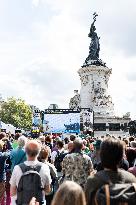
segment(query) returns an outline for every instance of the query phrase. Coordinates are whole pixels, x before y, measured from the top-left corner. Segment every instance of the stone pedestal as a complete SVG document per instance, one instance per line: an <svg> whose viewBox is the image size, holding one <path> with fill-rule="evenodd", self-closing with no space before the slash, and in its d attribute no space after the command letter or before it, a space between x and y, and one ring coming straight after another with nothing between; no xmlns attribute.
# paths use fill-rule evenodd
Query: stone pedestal
<svg viewBox="0 0 136 205"><path fill-rule="evenodd" d="M106 136L104 135L108 134L112 136L116 136L114 137L129 135L127 127L128 127L128 123L129 123L131 119L129 115L127 116L119 117L115 116L111 117L101 116L94 116L94 136L100 137L101 136Z"/></svg>
<svg viewBox="0 0 136 205"><path fill-rule="evenodd" d="M91 65L80 68L78 71L78 73L80 77L81 83L81 87L80 94L76 90L75 95L70 101L69 106L71 109L84 108L89 108L93 110L94 112L94 135L96 136L100 136L108 134L116 136L119 136L126 135L127 131L127 127L130 120L130 114L128 113L122 117L117 117L114 112L114 104L112 103L112 99L110 95L108 95L108 83L110 75L112 72L112 70L105 66Z"/></svg>
<svg viewBox="0 0 136 205"><path fill-rule="evenodd" d="M112 70L108 68L103 66L98 66L93 65L85 67L79 69L78 72L81 81L80 100L80 107L83 108L90 108L94 110L95 116L114 116L114 106L112 102L112 100L110 96L107 92L108 86L109 77L112 71Z"/></svg>

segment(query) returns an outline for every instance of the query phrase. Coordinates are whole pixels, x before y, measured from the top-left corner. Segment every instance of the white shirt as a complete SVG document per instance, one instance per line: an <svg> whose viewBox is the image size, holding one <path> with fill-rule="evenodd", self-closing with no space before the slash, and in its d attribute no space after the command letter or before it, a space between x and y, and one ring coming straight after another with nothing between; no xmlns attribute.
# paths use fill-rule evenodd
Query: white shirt
<svg viewBox="0 0 136 205"><path fill-rule="evenodd" d="M50 185L52 180L51 181L50 171L48 165L43 163L43 164L40 170L39 174L40 174L43 187ZM18 187L18 184L23 173L22 172L21 167L20 169L19 165L16 165L13 170L12 175L10 181L11 186ZM31 166L35 166L38 162L38 160L34 160L36 161L27 161L23 162L26 164L24 165Z"/></svg>
<svg viewBox="0 0 136 205"><path fill-rule="evenodd" d="M51 154L51 160L54 164L55 160L55 159L57 155L57 151L53 151ZM61 153L63 151L64 151L63 147L61 150L57 150Z"/></svg>
<svg viewBox="0 0 136 205"><path fill-rule="evenodd" d="M43 163L39 173L41 177L42 186L44 187L50 185L52 180L51 179L49 167L48 165ZM23 175L21 168L20 169L19 165L16 165L13 170L10 181L10 185L13 187L18 187L18 184L22 175ZM34 160L36 161L27 161L23 162L26 164L24 165L31 166L35 166L38 162L38 160ZM11 198L11 203L12 205L16 205L16 203L17 195L13 196ZM44 196L44 191L43 194ZM45 203L46 205L46 200Z"/></svg>

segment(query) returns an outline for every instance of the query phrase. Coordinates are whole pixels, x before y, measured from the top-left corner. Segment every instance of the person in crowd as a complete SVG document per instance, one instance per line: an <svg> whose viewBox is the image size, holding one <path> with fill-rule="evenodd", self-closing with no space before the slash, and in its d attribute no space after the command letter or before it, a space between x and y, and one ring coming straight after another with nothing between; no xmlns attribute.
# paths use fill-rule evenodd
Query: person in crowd
<svg viewBox="0 0 136 205"><path fill-rule="evenodd" d="M43 147L45 144L45 136L42 134L40 134L39 138L38 138L42 145Z"/></svg>
<svg viewBox="0 0 136 205"><path fill-rule="evenodd" d="M55 136L53 139L53 145L52 152L55 151L57 152L58 150L57 143L58 141L62 141L60 137L59 136Z"/></svg>
<svg viewBox="0 0 136 205"><path fill-rule="evenodd" d="M135 138L132 136L130 136L129 138L129 142L130 144L132 140L133 142Z"/></svg>
<svg viewBox="0 0 136 205"><path fill-rule="evenodd" d="M131 141L130 144L130 146L134 149L136 149L136 141Z"/></svg>
<svg viewBox="0 0 136 205"><path fill-rule="evenodd" d="M61 185L60 186L54 197L51 205L86 205L85 195L81 187L76 183L72 181L67 181L65 182Z"/></svg>
<svg viewBox="0 0 136 205"><path fill-rule="evenodd" d="M89 147L87 146L87 142L84 138L83 141L83 150L85 154L88 154L90 151Z"/></svg>
<svg viewBox="0 0 136 205"><path fill-rule="evenodd" d="M129 140L127 138L123 138L124 143L125 141L126 147L126 148L129 147Z"/></svg>
<svg viewBox="0 0 136 205"><path fill-rule="evenodd" d="M74 141L76 138L76 136L74 135L70 135L70 141Z"/></svg>
<svg viewBox="0 0 136 205"><path fill-rule="evenodd" d="M47 145L50 149L51 151L53 147L52 143L52 139L51 135L49 135L45 137L45 145Z"/></svg>
<svg viewBox="0 0 136 205"><path fill-rule="evenodd" d="M90 152L87 154L89 155L94 152L94 147L93 142L94 144L94 139L93 139L90 137L89 137L85 140L87 140L87 145L89 148Z"/></svg>
<svg viewBox="0 0 136 205"><path fill-rule="evenodd" d="M67 147L68 151L68 154L72 153L74 149L74 146L73 141L70 141L68 144L68 149Z"/></svg>
<svg viewBox="0 0 136 205"><path fill-rule="evenodd" d="M129 163L125 157L123 157L123 158L119 165L119 168L123 169L127 171L128 171L129 167Z"/></svg>
<svg viewBox="0 0 136 205"><path fill-rule="evenodd" d="M120 163L123 158L124 152L124 146L123 142L118 139L117 139L110 137L108 138L102 142L100 149L100 157L102 165L104 168L104 170L96 173L94 176L90 176L87 181L86 188L86 195L87 203L88 205L92 204L93 205L96 191L105 184L110 182L114 184L117 183L136 183L136 178L130 173L124 170L122 170L118 168ZM106 177L106 181L105 179Z"/></svg>
<svg viewBox="0 0 136 205"><path fill-rule="evenodd" d="M21 135L18 139L18 147L12 150L10 154L10 159L12 164L11 167L11 172L12 172L15 166L16 165L17 165L24 162L25 160L26 162L26 153L24 149L25 146L27 142L27 138L26 137L22 135L22 137Z"/></svg>
<svg viewBox="0 0 136 205"><path fill-rule="evenodd" d="M0 134L0 138L4 143L3 148L3 152L5 152L11 150L12 150L12 145L9 139L9 136L5 134L7 133L2 132Z"/></svg>
<svg viewBox="0 0 136 205"><path fill-rule="evenodd" d="M54 165L55 159L56 158L58 151L59 153L64 152L64 142L62 140L58 140L56 143L57 150L52 152L51 157L51 161Z"/></svg>
<svg viewBox="0 0 136 205"><path fill-rule="evenodd" d="M97 141L93 142L94 151L89 153L89 157L90 156L95 170L99 171L103 169L101 164L100 155L100 146L102 141L100 140L95 140Z"/></svg>
<svg viewBox="0 0 136 205"><path fill-rule="evenodd" d="M67 154L69 154L73 153L74 149L74 146L73 141L70 141L67 146L67 149L64 153L62 157L62 158L61 162L62 160L61 165L62 167L62 163L64 158ZM61 176L59 178L58 182L58 186L63 182L64 178L64 174L61 172ZM56 189L58 188L57 186Z"/></svg>
<svg viewBox="0 0 136 205"><path fill-rule="evenodd" d="M4 132L0 132L0 140L3 140L1 139L6 138L6 133Z"/></svg>
<svg viewBox="0 0 136 205"><path fill-rule="evenodd" d="M5 179L4 178L5 191L3 199L1 203L1 205L4 205L6 202L6 205L10 204L11 199L10 196L10 187L9 180L11 175L10 170L11 168L10 153L12 149L12 145L9 139L9 135L5 133L0 133L1 137L2 141L1 139L1 144L4 144L2 145L2 149L1 153L2 151L1 158L7 158L5 159L5 163L1 163L0 161L0 168L3 173L1 174L3 175ZM2 156L3 154L3 157Z"/></svg>
<svg viewBox="0 0 136 205"><path fill-rule="evenodd" d="M131 167L127 170L134 175L136 178L136 158L133 166L134 167Z"/></svg>
<svg viewBox="0 0 136 205"><path fill-rule="evenodd" d="M64 143L67 144L69 143L69 138L67 137L64 138Z"/></svg>
<svg viewBox="0 0 136 205"><path fill-rule="evenodd" d="M1 205L4 204L3 199L4 197L5 187L6 183L5 185L6 177L6 161L10 153L8 152L3 152L3 149L4 143L1 139L0 142L0 203Z"/></svg>
<svg viewBox="0 0 136 205"><path fill-rule="evenodd" d="M127 147L125 142L123 141L122 141L124 144L124 153L123 158L120 163L119 166L119 168L123 169L127 171L129 168L129 163L126 156L126 151Z"/></svg>
<svg viewBox="0 0 136 205"><path fill-rule="evenodd" d="M126 156L129 163L129 167L133 167L136 156L136 141L134 141L134 140L132 137L128 139L130 139L130 147L127 148L126 152Z"/></svg>
<svg viewBox="0 0 136 205"><path fill-rule="evenodd" d="M42 134L41 134L38 139L39 141L42 145L42 147L46 146L44 147L48 146L49 150L48 148L49 151L48 156L48 161L51 162L51 152L52 146L49 145L51 144L46 142L46 137ZM47 135L47 137L48 137L48 136Z"/></svg>
<svg viewBox="0 0 136 205"><path fill-rule="evenodd" d="M69 139L70 138L66 137L64 139L64 150L68 150L68 147Z"/></svg>
<svg viewBox="0 0 136 205"><path fill-rule="evenodd" d="M63 176L62 171L62 162L66 154L66 151L64 149L64 142L62 140L58 140L56 143L57 149L57 151L53 151L51 155L51 161L55 166L57 170L58 178L62 177Z"/></svg>
<svg viewBox="0 0 136 205"><path fill-rule="evenodd" d="M38 157L38 160L48 165L50 170L50 175L51 173L52 178L57 178L57 171L54 165L48 162L48 157L50 152L50 148L47 146L43 146L45 147L42 147Z"/></svg>
<svg viewBox="0 0 136 205"><path fill-rule="evenodd" d="M14 137L14 139L12 145L13 149L16 149L18 146L18 138L23 134L19 133L16 133Z"/></svg>
<svg viewBox="0 0 136 205"><path fill-rule="evenodd" d="M46 205L50 205L54 194L55 189L55 185L57 182L57 171L54 165L48 162L49 151L49 147L45 146L47 147L43 146L45 147L42 147L40 152L38 158L39 161L44 163L48 165L50 170L50 174L52 179L52 184L50 185L52 185L51 189L52 189L50 193L47 195L46 196Z"/></svg>
<svg viewBox="0 0 136 205"><path fill-rule="evenodd" d="M82 139L78 138L76 139L75 139L73 143L74 145L74 149L72 153L71 154L67 154L63 160L62 165L62 170L64 178L64 180L70 180L76 182L84 188L84 186L87 180L87 178L91 173L93 170L93 166L90 157L82 153L83 143Z"/></svg>
<svg viewBox="0 0 136 205"><path fill-rule="evenodd" d="M41 147L39 143L35 140L31 140L27 142L25 149L27 156L27 161L24 162L25 168L34 167L38 164L38 162L37 158L41 149ZM12 205L16 204L17 194L17 190L19 182L23 173L21 167L18 165L17 164L14 168L14 169L11 176L10 182L11 188L10 186L11 193L11 197ZM41 170L40 168L39 174L41 178L42 186L43 188L44 186L43 199L45 194L45 193L49 193L51 191L50 187L51 181L50 171L48 165L42 163ZM29 186L34 186L34 184L33 184ZM45 202L45 199L44 200Z"/></svg>

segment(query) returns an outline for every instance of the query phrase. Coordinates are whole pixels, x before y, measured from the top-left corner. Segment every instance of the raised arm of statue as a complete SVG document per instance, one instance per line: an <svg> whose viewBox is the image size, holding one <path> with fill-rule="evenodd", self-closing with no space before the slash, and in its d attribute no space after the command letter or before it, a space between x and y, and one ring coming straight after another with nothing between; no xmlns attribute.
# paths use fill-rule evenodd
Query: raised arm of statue
<svg viewBox="0 0 136 205"><path fill-rule="evenodd" d="M96 20L96 18L94 18L92 25L91 23L90 31L88 35L88 37L92 38L91 37L93 36L94 32L96 29L94 25L94 24Z"/></svg>

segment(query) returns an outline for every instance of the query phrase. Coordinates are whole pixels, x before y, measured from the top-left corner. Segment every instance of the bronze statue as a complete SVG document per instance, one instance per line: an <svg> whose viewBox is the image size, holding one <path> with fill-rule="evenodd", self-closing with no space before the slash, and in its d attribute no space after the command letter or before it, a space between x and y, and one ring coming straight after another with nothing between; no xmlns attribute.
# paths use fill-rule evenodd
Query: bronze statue
<svg viewBox="0 0 136 205"><path fill-rule="evenodd" d="M89 48L89 59L93 60L97 60L99 57L100 46L99 42L99 38L96 32L95 33L96 28L95 28L94 24L96 20L96 17L99 15L95 13L93 15L94 17L93 18L94 20L92 24L91 23L90 33L88 34L88 38L89 37L91 38L91 42Z"/></svg>
<svg viewBox="0 0 136 205"><path fill-rule="evenodd" d="M91 42L89 48L89 54L85 61L84 65L81 67L84 67L90 65L99 65L97 66L101 65L105 66L105 63L101 62L103 61L99 59L100 44L99 42L100 36L99 38L96 32L95 33L96 29L95 25L94 25L96 21L96 17L99 15L95 12L93 15L93 23L91 24L90 31L88 35L89 38L91 38Z"/></svg>

